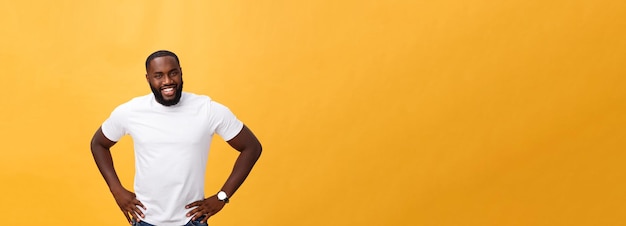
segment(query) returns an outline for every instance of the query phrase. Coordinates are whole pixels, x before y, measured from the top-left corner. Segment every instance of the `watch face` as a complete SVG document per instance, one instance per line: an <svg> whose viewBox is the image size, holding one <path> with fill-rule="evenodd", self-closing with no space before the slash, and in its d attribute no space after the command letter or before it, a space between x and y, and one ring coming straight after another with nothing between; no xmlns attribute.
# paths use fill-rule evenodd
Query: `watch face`
<svg viewBox="0 0 626 226"><path fill-rule="evenodd" d="M225 200L227 197L226 193L222 191L221 191L217 194L217 198L220 200Z"/></svg>

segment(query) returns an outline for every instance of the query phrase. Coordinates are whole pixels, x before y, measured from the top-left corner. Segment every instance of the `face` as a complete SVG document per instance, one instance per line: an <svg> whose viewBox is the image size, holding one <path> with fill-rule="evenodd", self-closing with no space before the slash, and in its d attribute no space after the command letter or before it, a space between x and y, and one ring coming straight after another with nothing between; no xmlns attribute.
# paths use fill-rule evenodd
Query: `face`
<svg viewBox="0 0 626 226"><path fill-rule="evenodd" d="M146 76L148 82L157 102L165 106L171 106L176 104L181 100L183 84L182 77L182 70L174 57L168 56L161 56L153 59L149 64Z"/></svg>

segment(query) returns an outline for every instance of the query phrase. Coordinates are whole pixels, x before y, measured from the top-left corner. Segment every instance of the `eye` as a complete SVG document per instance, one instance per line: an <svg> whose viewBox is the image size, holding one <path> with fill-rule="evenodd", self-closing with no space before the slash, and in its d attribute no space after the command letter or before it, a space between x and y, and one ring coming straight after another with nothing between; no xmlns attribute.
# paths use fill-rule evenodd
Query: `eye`
<svg viewBox="0 0 626 226"><path fill-rule="evenodd" d="M160 72L159 74L155 74L154 77L155 78L159 79L160 78L163 76Z"/></svg>
<svg viewBox="0 0 626 226"><path fill-rule="evenodd" d="M179 75L179 71L176 70L176 71L169 72L171 73L168 75L172 76L176 76Z"/></svg>

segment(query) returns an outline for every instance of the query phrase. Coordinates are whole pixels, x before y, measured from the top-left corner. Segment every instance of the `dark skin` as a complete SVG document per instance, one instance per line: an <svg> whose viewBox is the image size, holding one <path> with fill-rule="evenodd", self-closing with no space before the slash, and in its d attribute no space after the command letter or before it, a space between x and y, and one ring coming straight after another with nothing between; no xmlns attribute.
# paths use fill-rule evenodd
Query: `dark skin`
<svg viewBox="0 0 626 226"><path fill-rule="evenodd" d="M115 170L110 149L117 143L106 138L102 132L100 127L95 133L91 141L91 149L93 157L99 169L118 205L128 222L132 224L132 219L138 220L144 217L143 210L146 210L145 206L137 199L134 193L123 187ZM245 124L239 134L227 142L232 148L239 151L239 155L235 162L233 169L231 173L221 189L231 198L245 180L260 156L262 149L261 144L249 128ZM157 87L162 88L175 87L179 84L182 84L182 70L173 57L169 56L162 56L152 60L146 74L146 78L151 87ZM217 213L225 206L225 202L219 201L216 194L207 198L190 203L184 207L191 210L186 214L194 220L204 217L201 222L206 223L209 218ZM166 100L174 98L170 92L165 92L164 99Z"/></svg>

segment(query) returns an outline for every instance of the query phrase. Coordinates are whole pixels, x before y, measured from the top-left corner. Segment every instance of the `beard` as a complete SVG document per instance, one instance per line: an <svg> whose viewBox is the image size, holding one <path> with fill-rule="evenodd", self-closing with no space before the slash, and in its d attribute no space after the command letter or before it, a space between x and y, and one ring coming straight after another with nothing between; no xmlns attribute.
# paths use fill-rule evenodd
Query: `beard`
<svg viewBox="0 0 626 226"><path fill-rule="evenodd" d="M153 87L150 83L150 87L154 95L157 102L165 106L171 106L177 104L180 100L182 96L183 83L181 80L181 83L177 85L176 89L176 93L174 98L169 100L165 100L165 99L161 93L160 89Z"/></svg>

